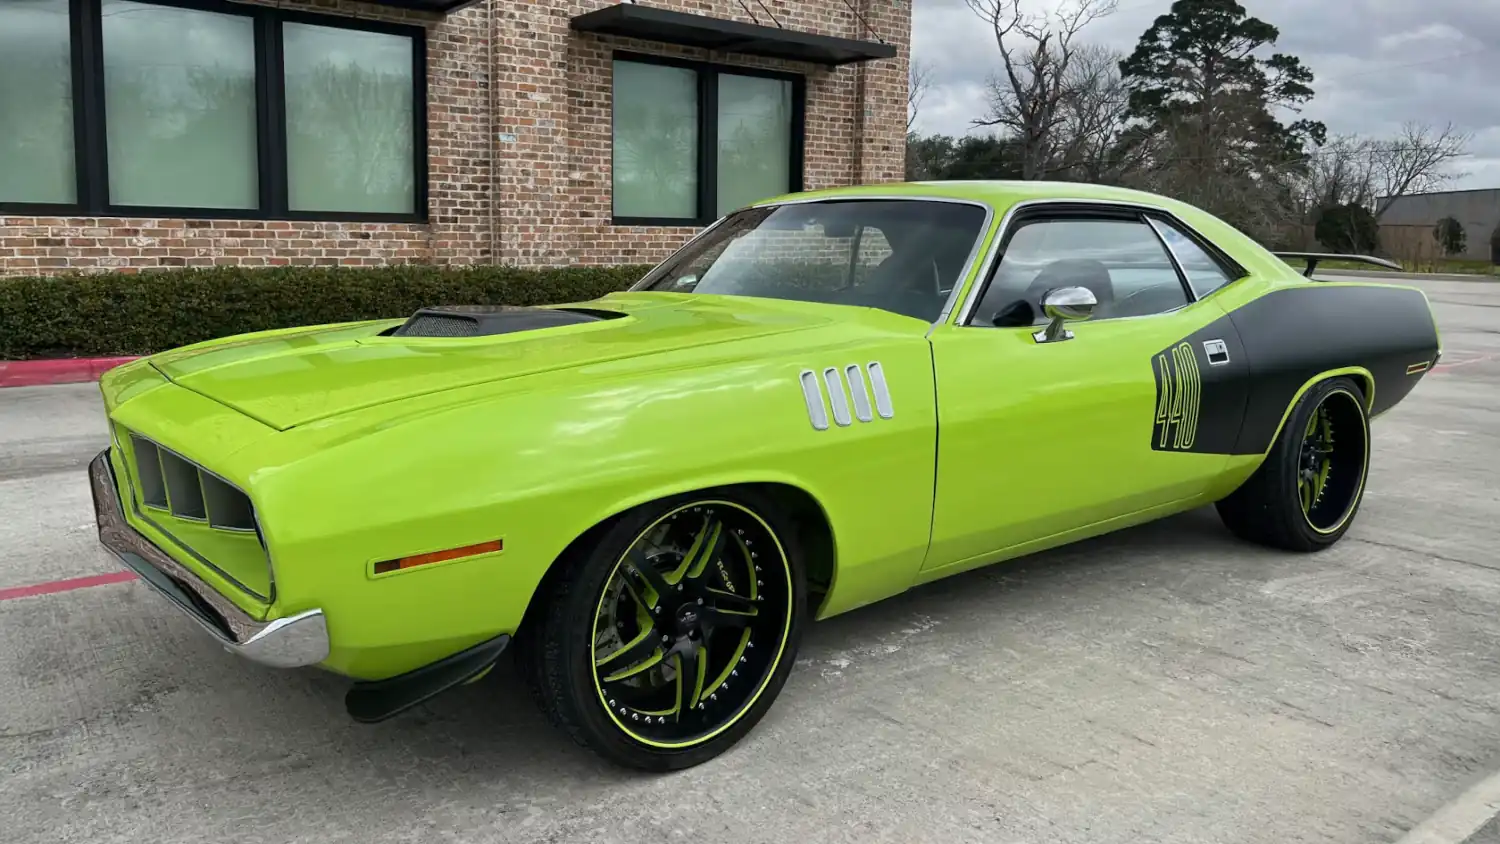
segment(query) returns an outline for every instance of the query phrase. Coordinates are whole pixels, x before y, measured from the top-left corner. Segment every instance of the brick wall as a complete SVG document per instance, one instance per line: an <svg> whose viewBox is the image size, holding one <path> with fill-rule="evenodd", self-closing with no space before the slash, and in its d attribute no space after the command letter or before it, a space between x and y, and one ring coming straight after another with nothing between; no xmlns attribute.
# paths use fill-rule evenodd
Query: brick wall
<svg viewBox="0 0 1500 844"><path fill-rule="evenodd" d="M804 184L809 188L900 179L903 171L910 0L851 0L880 37L899 48L898 58L834 69L575 33L567 28L570 17L608 5L614 0L489 0L442 18L343 0L249 0L317 11L423 25L427 28L429 223L388 224L0 216L0 275L224 264L253 265L502 262L523 265L651 262L662 258L694 232L692 228L611 226L610 52L615 49L798 72L807 80ZM788 28L861 39L873 38L845 3L828 0L766 0L765 5ZM749 21L738 0L646 0L650 5ZM771 21L757 2L747 2L763 24Z"/></svg>

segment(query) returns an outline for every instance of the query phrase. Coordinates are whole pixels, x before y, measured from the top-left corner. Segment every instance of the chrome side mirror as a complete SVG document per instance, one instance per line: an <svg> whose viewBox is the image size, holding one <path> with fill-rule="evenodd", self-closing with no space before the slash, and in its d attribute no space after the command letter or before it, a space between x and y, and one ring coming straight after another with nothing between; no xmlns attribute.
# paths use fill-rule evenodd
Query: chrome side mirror
<svg viewBox="0 0 1500 844"><path fill-rule="evenodd" d="M1043 297L1041 303L1044 315L1052 321L1044 329L1033 334L1034 340L1038 343L1046 343L1072 339L1074 334L1065 328L1065 322L1086 320L1092 316L1097 305L1097 299L1092 291L1083 287L1072 286L1058 288L1048 291Z"/></svg>

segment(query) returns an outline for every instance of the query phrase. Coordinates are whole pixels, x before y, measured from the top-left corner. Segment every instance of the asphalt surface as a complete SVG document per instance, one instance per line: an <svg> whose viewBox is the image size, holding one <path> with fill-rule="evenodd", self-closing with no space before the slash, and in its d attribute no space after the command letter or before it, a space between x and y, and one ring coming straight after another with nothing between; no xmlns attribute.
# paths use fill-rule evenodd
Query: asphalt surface
<svg viewBox="0 0 1500 844"><path fill-rule="evenodd" d="M769 716L734 752L684 774L647 778L606 766L545 725L506 669L384 725L356 726L342 713L342 683L315 670L277 673L232 658L137 582L0 601L0 826L7 842L638 842L1193 842L1395 842L1500 768L1500 301L1500 284L1422 282L1437 307L1446 347L1444 366L1375 426L1375 466L1355 528L1335 549L1312 557L1274 553L1232 540L1209 509L941 582L812 628L793 678ZM93 385L0 389L0 589L118 570L95 543L83 466L106 442ZM1485 813L1448 840L1500 841L1483 793L1464 808Z"/></svg>

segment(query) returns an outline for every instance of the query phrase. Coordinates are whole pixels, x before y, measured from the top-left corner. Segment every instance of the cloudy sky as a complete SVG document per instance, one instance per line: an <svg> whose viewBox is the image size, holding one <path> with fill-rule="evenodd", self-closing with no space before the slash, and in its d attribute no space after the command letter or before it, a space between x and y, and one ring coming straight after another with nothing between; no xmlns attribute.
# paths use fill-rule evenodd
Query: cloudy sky
<svg viewBox="0 0 1500 844"><path fill-rule="evenodd" d="M1454 169L1467 174L1452 184L1453 188L1500 187L1500 2L1491 0L1239 0L1248 12L1281 30L1275 50L1298 56L1313 71L1315 95L1303 115L1326 123L1330 135L1350 133L1379 136L1393 134L1406 119L1441 125L1451 122L1473 133L1468 156ZM960 0L914 0L913 57L931 69L932 86L920 108L916 129L925 133L962 134L971 130L967 121L984 113L984 81L1000 62L991 30ZM1172 0L1121 0L1114 14L1091 23L1080 38L1129 52L1156 17L1168 11ZM1063 0L1021 0L1027 10L1054 8Z"/></svg>

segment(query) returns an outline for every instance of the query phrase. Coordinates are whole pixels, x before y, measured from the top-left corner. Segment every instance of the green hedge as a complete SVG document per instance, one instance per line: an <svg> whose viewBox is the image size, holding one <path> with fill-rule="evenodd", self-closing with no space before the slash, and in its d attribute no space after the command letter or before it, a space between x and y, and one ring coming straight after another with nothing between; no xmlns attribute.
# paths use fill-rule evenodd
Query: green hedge
<svg viewBox="0 0 1500 844"><path fill-rule="evenodd" d="M80 274L43 277L0 277L0 359L141 355L228 335L266 329L377 318L405 317L420 307L445 304L543 304L588 300L631 285L650 268L642 266L523 269L499 266L448 268L420 264L362 268L283 267L271 268L224 267L153 271L131 274Z"/></svg>

